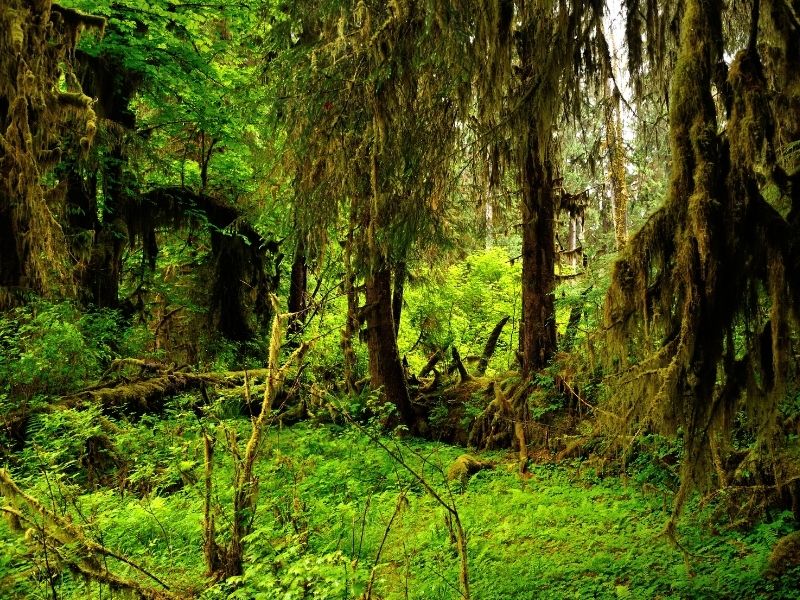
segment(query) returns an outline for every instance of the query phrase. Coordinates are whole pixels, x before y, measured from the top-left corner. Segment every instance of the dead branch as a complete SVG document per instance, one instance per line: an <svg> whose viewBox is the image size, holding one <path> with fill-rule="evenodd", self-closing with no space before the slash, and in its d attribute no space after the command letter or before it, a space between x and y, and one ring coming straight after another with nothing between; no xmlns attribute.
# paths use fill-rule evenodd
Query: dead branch
<svg viewBox="0 0 800 600"><path fill-rule="evenodd" d="M418 377L422 378L428 375L435 367L444 355L446 347L444 347L439 349L431 355L428 361L419 373Z"/></svg>
<svg viewBox="0 0 800 600"><path fill-rule="evenodd" d="M166 583L144 568L107 547L91 539L77 526L46 508L39 500L21 490L5 469L0 469L0 492L11 505L0 507L0 511L10 515L20 524L26 524L39 535L33 537L44 550L50 549L55 552L66 567L89 578L106 583L114 587L131 591L143 598L162 600L175 597ZM156 582L162 589L152 588L132 579L128 579L109 571L100 557L112 558L125 564ZM62 551L65 545L76 545L83 551L78 553Z"/></svg>
<svg viewBox="0 0 800 600"><path fill-rule="evenodd" d="M472 378L467 371L462 361L460 354L454 345L452 348L452 356L456 367L459 373L461 384L471 380Z"/></svg>
<svg viewBox="0 0 800 600"><path fill-rule="evenodd" d="M492 331L488 338L479 362L476 372L478 376L483 376L488 366L488 364L495 350L502 331L510 316L506 316L498 322Z"/></svg>

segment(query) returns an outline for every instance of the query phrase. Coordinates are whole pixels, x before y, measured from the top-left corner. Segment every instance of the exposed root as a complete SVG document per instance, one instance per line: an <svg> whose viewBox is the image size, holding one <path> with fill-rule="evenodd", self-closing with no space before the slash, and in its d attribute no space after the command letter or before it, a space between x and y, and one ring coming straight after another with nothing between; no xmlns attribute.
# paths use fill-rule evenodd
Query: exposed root
<svg viewBox="0 0 800 600"><path fill-rule="evenodd" d="M520 467L524 470L524 464L527 460L527 447L525 431L525 424L528 420L527 395L530 386L528 382L521 382L506 392L502 388L502 384L491 382L489 390L494 392L494 398L484 411L476 420L470 432L469 445L484 449L491 449L513 447L515 441L520 453Z"/></svg>

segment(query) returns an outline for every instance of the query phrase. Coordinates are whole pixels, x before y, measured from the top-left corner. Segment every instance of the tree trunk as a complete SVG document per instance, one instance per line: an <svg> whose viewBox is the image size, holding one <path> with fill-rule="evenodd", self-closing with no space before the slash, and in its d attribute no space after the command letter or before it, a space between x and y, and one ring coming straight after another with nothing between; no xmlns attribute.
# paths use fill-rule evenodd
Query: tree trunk
<svg viewBox="0 0 800 600"><path fill-rule="evenodd" d="M613 218L615 237L615 245L618 252L622 250L627 242L627 222L628 190L626 180L626 171L625 164L626 160L620 113L619 100L618 96L612 94L607 105L605 117L606 139L609 155L609 173L613 202Z"/></svg>
<svg viewBox="0 0 800 600"><path fill-rule="evenodd" d="M301 236L298 241L291 270L290 285L288 304L289 317L288 332L289 336L293 337L302 331L304 325L307 307L307 274L308 270L306 260L305 239Z"/></svg>
<svg viewBox="0 0 800 600"><path fill-rule="evenodd" d="M69 237L72 241L71 254L77 260L76 276L81 302L99 308L117 308L119 304L118 294L122 267L122 255L128 240L128 230L121 216L111 217L123 213L123 198L122 167L124 163L122 141L117 141L110 146L105 157L103 171L97 170L85 178L80 173L80 166L76 163L69 164L65 179L67 187L65 201L70 208L68 216ZM102 191L104 202L98 207L98 199L100 175L104 184ZM103 212L102 219L98 212L100 208Z"/></svg>
<svg viewBox="0 0 800 600"><path fill-rule="evenodd" d="M112 218L113 213L120 213L125 201L125 187L123 167L126 162L123 147L123 140L119 140L109 151L109 155L106 159L107 169L104 173L105 191L104 221L95 224L95 236L85 282L89 287L91 300L99 308L116 308L119 304L119 288L122 269L122 255L128 240L127 227L119 216ZM92 202L94 215L96 215L97 197L95 188Z"/></svg>
<svg viewBox="0 0 800 600"><path fill-rule="evenodd" d="M498 322L488 338L478 365L477 371L476 372L478 376L484 376L490 360L494 353L502 331L510 316L506 316Z"/></svg>
<svg viewBox="0 0 800 600"><path fill-rule="evenodd" d="M119 304L119 288L122 266L122 257L127 239L127 229L122 219L116 219L110 222L103 223L96 232L87 274L85 282L91 303L98 308L117 308Z"/></svg>
<svg viewBox="0 0 800 600"><path fill-rule="evenodd" d="M573 348L578 329L584 310L587 294L594 288L591 286L582 292L578 301L571 305L569 317L565 333L561 341L561 351L570 352Z"/></svg>
<svg viewBox="0 0 800 600"><path fill-rule="evenodd" d="M344 269L344 289L347 300L347 311L345 325L342 334L341 344L344 361L344 379L349 394L357 395L356 380L356 357L353 345L353 339L359 330L358 307L358 292L356 288L356 277L352 263L352 256L354 244L354 230L357 223L354 210L351 214L351 220L343 255Z"/></svg>
<svg viewBox="0 0 800 600"><path fill-rule="evenodd" d="M17 239L11 210L6 210L6 206L0 206L0 310L4 310L14 304L13 298L14 294L18 289L23 287L23 266L21 258L18 252Z"/></svg>
<svg viewBox="0 0 800 600"><path fill-rule="evenodd" d="M568 254L571 268L575 268L577 263L575 253L577 246L577 215L569 214L568 241Z"/></svg>
<svg viewBox="0 0 800 600"><path fill-rule="evenodd" d="M243 283L246 279L245 269L248 262L250 249L238 236L230 235L223 231L211 231L212 258L214 267L214 279L212 284L211 305L210 315L212 323L220 334L230 341L241 342L252 339L253 332L250 326L243 296Z"/></svg>
<svg viewBox="0 0 800 600"><path fill-rule="evenodd" d="M551 166L543 158L543 150L535 138L536 126L531 123L529 129L531 137L526 148L522 149L521 175L523 231L522 250L522 309L519 347L523 375L528 376L534 371L546 367L556 348L556 330L554 300L554 285L555 243L554 238L555 206L552 184Z"/></svg>
<svg viewBox="0 0 800 600"><path fill-rule="evenodd" d="M404 293L404 286L407 275L407 266L405 262L400 262L395 266L394 275L394 282L392 298L392 312L394 323L395 337L398 337L402 310L403 299Z"/></svg>
<svg viewBox="0 0 800 600"><path fill-rule="evenodd" d="M398 350L392 313L391 290L391 271L382 259L366 277L366 318L368 331L367 338L371 384L373 389L381 389L385 400L395 405L403 421L412 431L416 431L416 420L408 392L403 368Z"/></svg>

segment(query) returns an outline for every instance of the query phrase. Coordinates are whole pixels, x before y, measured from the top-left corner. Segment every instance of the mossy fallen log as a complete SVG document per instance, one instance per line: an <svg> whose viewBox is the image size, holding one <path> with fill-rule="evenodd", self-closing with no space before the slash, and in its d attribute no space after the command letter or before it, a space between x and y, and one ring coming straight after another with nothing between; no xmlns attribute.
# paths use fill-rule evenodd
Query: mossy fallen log
<svg viewBox="0 0 800 600"><path fill-rule="evenodd" d="M217 372L195 373L173 369L160 363L135 359L123 359L113 365L106 373L124 366L138 366L142 374L130 379L121 376L117 381L103 382L60 398L57 405L66 408L78 407L87 403L96 404L106 411L139 414L158 412L162 410L167 399L176 395L202 389L206 387L234 388L254 385L257 380L267 378L268 369Z"/></svg>

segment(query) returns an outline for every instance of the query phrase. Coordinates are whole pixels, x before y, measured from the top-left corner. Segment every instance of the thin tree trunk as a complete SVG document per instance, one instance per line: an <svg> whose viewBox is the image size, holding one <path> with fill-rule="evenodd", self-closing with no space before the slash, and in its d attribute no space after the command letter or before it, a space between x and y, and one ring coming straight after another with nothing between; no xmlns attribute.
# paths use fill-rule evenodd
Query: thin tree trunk
<svg viewBox="0 0 800 600"><path fill-rule="evenodd" d="M212 505L213 487L213 466L215 438L210 436L204 430L203 434L204 444L204 507L203 530L203 547L208 576L212 576L219 572L220 566L220 559L219 548L216 541L216 530L214 510Z"/></svg>
<svg viewBox="0 0 800 600"><path fill-rule="evenodd" d="M308 348L307 344L301 344L292 354L283 365L279 367L279 360L283 328L286 322L286 317L280 314L277 298L271 295L270 300L275 314L271 334L268 362L268 375L260 412L257 418L253 420L251 433L242 455L234 428L230 430L229 443L234 463L234 481L230 536L223 568L225 578L241 575L243 571L244 547L245 539L252 531L254 513L256 509L258 496L258 479L254 474L254 469L268 425L274 400L277 394L281 389L289 367L295 362L300 365Z"/></svg>
<svg viewBox="0 0 800 600"><path fill-rule="evenodd" d="M404 261L399 263L395 266L394 275L394 283L392 297L392 313L394 322L395 336L398 337L402 310L404 292L404 287L407 275L407 266Z"/></svg>
<svg viewBox="0 0 800 600"><path fill-rule="evenodd" d="M478 365L476 372L478 376L484 376L489 363L489 362L495 351L500 336L505 325L510 318L510 316L506 316L497 323L488 338Z"/></svg>
<svg viewBox="0 0 800 600"><path fill-rule="evenodd" d="M455 366L459 373L460 379L460 383L464 383L468 381L472 380L472 378L466 369L461 358L460 354L454 345L452 348L452 355Z"/></svg>
<svg viewBox="0 0 800 600"><path fill-rule="evenodd" d="M554 239L555 205L552 187L552 174L550 165L543 159L543 150L536 139L532 137L522 152L521 168L523 233L522 248L522 313L519 342L522 371L524 377L546 366L556 349L556 330L554 300L554 289L555 243ZM529 128L531 136L536 136L536 128L533 122Z"/></svg>
<svg viewBox="0 0 800 600"><path fill-rule="evenodd" d="M366 318L368 331L367 338L371 384L373 389L382 389L384 398L396 406L402 420L412 431L416 431L416 420L409 395L395 335L395 327L392 315L391 290L391 271L381 258L366 278Z"/></svg>
<svg viewBox="0 0 800 600"><path fill-rule="evenodd" d="M619 97L612 93L605 114L606 139L609 155L609 172L613 201L613 217L615 237L615 244L617 251L621 251L627 242L627 222L628 190L626 180L626 170L625 166L626 160L620 113Z"/></svg>
<svg viewBox="0 0 800 600"><path fill-rule="evenodd" d="M347 300L347 311L345 325L342 334L341 344L344 361L344 378L348 393L354 396L357 392L355 383L357 378L355 373L356 365L356 357L353 345L353 340L359 329L358 308L358 292L355 285L356 277L352 265L352 255L354 243L355 215L354 211L351 215L351 221L343 254L344 270L344 289Z"/></svg>
<svg viewBox="0 0 800 600"><path fill-rule="evenodd" d="M568 248L567 248L571 268L576 268L576 260L575 251L577 247L577 215L569 214L568 241Z"/></svg>
<svg viewBox="0 0 800 600"><path fill-rule="evenodd" d="M305 242L303 236L299 236L291 270L288 304L289 317L288 332L290 337L296 336L303 329L307 307L307 269Z"/></svg>

